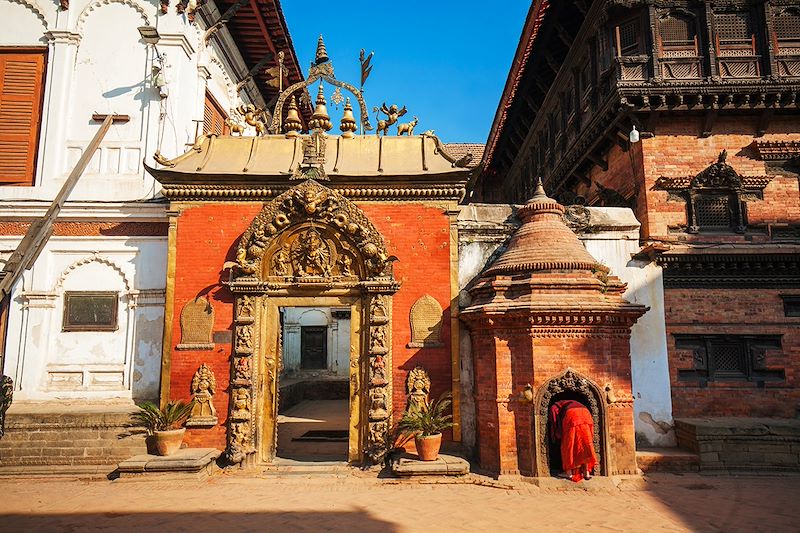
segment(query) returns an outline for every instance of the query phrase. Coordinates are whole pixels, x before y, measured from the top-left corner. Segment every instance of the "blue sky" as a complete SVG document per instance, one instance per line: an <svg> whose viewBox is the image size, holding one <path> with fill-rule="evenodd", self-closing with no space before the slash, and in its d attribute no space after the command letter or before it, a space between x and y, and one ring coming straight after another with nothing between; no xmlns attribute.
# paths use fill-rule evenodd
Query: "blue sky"
<svg viewBox="0 0 800 533"><path fill-rule="evenodd" d="M408 113L400 122L410 121L413 115L419 118L416 134L431 129L445 142L485 142L489 131L530 4L529 0L465 1L408 0L396 2L356 0L342 2L311 0L282 0L281 4L304 76L315 53L318 36L323 35L337 78L358 86L360 74L358 56L361 48L374 52L372 72L364 87L364 96L370 111L370 121L375 124L374 106L396 104L407 107ZM342 115L329 103L329 108L338 134L338 118ZM328 100L334 88L326 86Z"/></svg>

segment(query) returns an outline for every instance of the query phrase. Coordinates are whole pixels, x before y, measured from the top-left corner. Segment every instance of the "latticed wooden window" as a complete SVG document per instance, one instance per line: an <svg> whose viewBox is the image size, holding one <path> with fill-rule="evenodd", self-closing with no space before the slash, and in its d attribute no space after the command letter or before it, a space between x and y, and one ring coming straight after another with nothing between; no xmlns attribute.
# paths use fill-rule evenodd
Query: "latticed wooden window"
<svg viewBox="0 0 800 533"><path fill-rule="evenodd" d="M714 14L714 21L717 49L719 54L726 56L739 55L753 55L756 53L755 36L751 14L747 11L738 11L736 12L722 12Z"/></svg>
<svg viewBox="0 0 800 533"><path fill-rule="evenodd" d="M691 368L678 369L678 373L680 380L731 380L772 381L785 379L784 369L769 368L767 364L767 351L782 349L780 335L725 335L711 334L705 335L675 334L675 348L680 351L691 351L692 361Z"/></svg>
<svg viewBox="0 0 800 533"><path fill-rule="evenodd" d="M38 141L40 129L44 77L45 51L34 51L0 50L0 185L33 185Z"/></svg>
<svg viewBox="0 0 800 533"><path fill-rule="evenodd" d="M638 17L616 26L616 34L617 56L623 56L638 55L642 53L644 46L641 25L641 21Z"/></svg>
<svg viewBox="0 0 800 533"><path fill-rule="evenodd" d="M670 57L692 56L698 54L698 47L696 26L695 21L692 17L682 14L670 14L659 20L659 36L661 44L662 52L665 56Z"/></svg>
<svg viewBox="0 0 800 533"><path fill-rule="evenodd" d="M779 53L800 53L800 8L792 8L777 14L773 19L773 29L777 46L776 47Z"/></svg>
<svg viewBox="0 0 800 533"><path fill-rule="evenodd" d="M203 134L209 134L224 135L229 133L229 129L225 122L227 115L209 92L206 92L204 111Z"/></svg>
<svg viewBox="0 0 800 533"><path fill-rule="evenodd" d="M707 229L716 230L731 229L734 225L734 221L731 198L727 195L702 195L696 198L695 203L696 216L697 224L701 230Z"/></svg>

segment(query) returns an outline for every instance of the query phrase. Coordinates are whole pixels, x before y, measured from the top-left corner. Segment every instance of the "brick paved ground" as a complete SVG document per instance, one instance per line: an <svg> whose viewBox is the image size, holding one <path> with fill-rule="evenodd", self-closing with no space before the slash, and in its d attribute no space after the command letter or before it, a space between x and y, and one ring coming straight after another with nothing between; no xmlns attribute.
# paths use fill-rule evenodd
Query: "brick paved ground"
<svg viewBox="0 0 800 533"><path fill-rule="evenodd" d="M105 481L54 479L0 479L0 531L154 531L280 531L380 531L384 533L419 531L702 531L798 531L797 505L800 500L800 476L752 476L650 475L643 481L627 480L616 488L606 479L565 490L566 485L550 483L547 488L522 483L510 489L468 484L437 485L379 480L361 475L293 476L255 477L224 473L202 481Z"/></svg>

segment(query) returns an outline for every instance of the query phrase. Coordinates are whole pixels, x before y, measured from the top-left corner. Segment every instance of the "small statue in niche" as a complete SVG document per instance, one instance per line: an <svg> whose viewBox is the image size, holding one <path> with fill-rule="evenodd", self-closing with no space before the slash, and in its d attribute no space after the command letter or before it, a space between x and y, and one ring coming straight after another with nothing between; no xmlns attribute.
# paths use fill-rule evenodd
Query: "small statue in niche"
<svg viewBox="0 0 800 533"><path fill-rule="evenodd" d="M244 388L238 388L234 390L233 399L233 410L231 416L234 419L250 419L249 403L250 397L248 389Z"/></svg>
<svg viewBox="0 0 800 533"><path fill-rule="evenodd" d="M186 422L186 426L200 426L215 425L218 419L215 407L212 400L216 387L216 382L214 374L204 362L194 375L191 386L191 390L193 394L194 404L190 415Z"/></svg>
<svg viewBox="0 0 800 533"><path fill-rule="evenodd" d="M240 351L252 351L252 337L251 328L248 326L241 326L238 331L239 335L237 337L236 348Z"/></svg>
<svg viewBox="0 0 800 533"><path fill-rule="evenodd" d="M231 423L231 429L232 441L240 445L240 446L244 446L247 444L249 435L249 424L246 422L240 422L238 423Z"/></svg>
<svg viewBox="0 0 800 533"><path fill-rule="evenodd" d="M429 396L431 384L430 378L427 372L421 366L417 366L409 373L406 383L406 388L408 396L406 411L410 413L419 412L427 409L429 402Z"/></svg>
<svg viewBox="0 0 800 533"><path fill-rule="evenodd" d="M291 275L290 251L290 246L288 243L284 243L280 249L273 255L271 263L273 274L279 276L287 276Z"/></svg>
<svg viewBox="0 0 800 533"><path fill-rule="evenodd" d="M302 233L292 246L292 263L295 270L296 274L302 277L309 276L330 276L331 264L331 259L330 252L327 245L320 234L313 228Z"/></svg>

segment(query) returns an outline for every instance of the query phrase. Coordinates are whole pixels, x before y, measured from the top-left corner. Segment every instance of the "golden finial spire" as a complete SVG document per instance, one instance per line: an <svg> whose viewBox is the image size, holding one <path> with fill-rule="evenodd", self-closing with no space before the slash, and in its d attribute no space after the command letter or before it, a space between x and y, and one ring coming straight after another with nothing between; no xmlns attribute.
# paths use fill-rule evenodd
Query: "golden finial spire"
<svg viewBox="0 0 800 533"><path fill-rule="evenodd" d="M320 83L317 97L315 110L309 123L310 129L321 129L328 132L332 127L331 121L327 111L323 85Z"/></svg>
<svg viewBox="0 0 800 533"><path fill-rule="evenodd" d="M302 128L295 97L291 96L286 119L284 124L284 128L287 138L296 137Z"/></svg>
<svg viewBox="0 0 800 533"><path fill-rule="evenodd" d="M353 114L353 109L348 96L345 105L343 114L340 125L340 129L342 132L342 138L354 138L354 133L357 129L357 124Z"/></svg>
<svg viewBox="0 0 800 533"><path fill-rule="evenodd" d="M318 65L323 63L329 61L329 59L323 39L323 37L321 34L318 39L315 62Z"/></svg>

